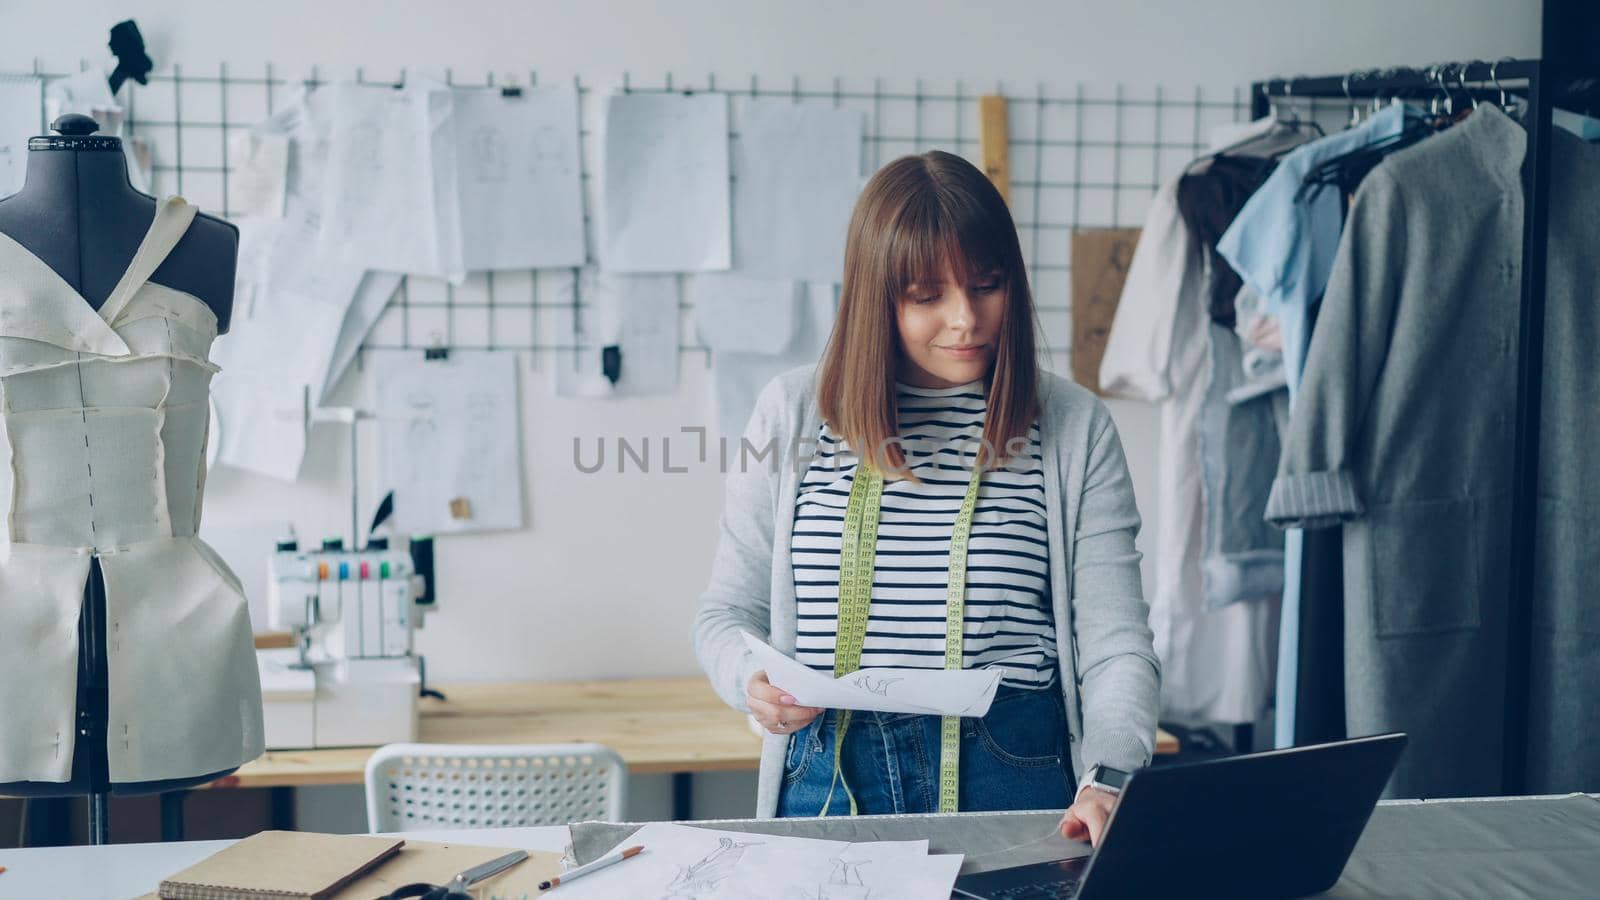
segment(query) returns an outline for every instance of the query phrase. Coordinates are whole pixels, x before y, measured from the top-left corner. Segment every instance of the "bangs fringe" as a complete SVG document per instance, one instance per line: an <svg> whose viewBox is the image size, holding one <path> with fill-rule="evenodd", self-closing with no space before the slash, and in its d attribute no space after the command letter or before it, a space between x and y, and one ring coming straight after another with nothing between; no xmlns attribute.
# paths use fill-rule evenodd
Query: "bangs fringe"
<svg viewBox="0 0 1600 900"><path fill-rule="evenodd" d="M993 222L993 215L980 208L968 208L960 196L942 195L936 190L920 196L907 205L894 225L885 250L889 280L884 286L887 297L896 301L914 284L924 286L939 284L945 281L947 266L958 283L966 284L994 272L1008 281L1012 273L1005 263L1004 228L1015 228L1010 222Z"/></svg>

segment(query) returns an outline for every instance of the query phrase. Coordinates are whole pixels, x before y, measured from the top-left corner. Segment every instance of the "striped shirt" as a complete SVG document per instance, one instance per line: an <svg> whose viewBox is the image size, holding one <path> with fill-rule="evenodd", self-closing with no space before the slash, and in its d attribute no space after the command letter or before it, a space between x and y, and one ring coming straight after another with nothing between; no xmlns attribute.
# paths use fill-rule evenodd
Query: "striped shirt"
<svg viewBox="0 0 1600 900"><path fill-rule="evenodd" d="M986 405L982 380L953 388L935 389L896 384L899 432L909 465L923 483L885 478L868 623L861 667L943 668L947 585L951 537L982 437ZM969 543L964 622L964 668L1005 668L1004 685L1039 689L1054 684L1057 662L1049 583L1045 493L1037 424L1029 428L1027 450L999 469L986 471L981 480ZM818 449L798 489L791 549L795 578L798 620L796 659L812 668L832 673L837 633L840 552L844 516L854 479L857 456L824 422L818 438Z"/></svg>

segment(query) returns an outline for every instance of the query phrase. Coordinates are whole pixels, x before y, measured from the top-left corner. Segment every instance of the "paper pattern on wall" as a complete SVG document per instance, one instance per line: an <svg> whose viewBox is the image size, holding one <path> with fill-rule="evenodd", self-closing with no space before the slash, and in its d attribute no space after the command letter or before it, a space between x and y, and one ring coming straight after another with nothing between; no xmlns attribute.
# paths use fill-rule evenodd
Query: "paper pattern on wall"
<svg viewBox="0 0 1600 900"><path fill-rule="evenodd" d="M362 268L330 258L321 245L322 192L331 113L329 92L319 89L303 95L253 130L289 139L284 218L241 217L236 299L231 332L218 340L212 358L223 368L212 384L223 426L219 462L289 482L297 478L306 448L306 407L320 401L329 386L334 349L349 341L341 334L352 300L366 284L381 292L382 277L369 281Z"/></svg>
<svg viewBox="0 0 1600 900"><path fill-rule="evenodd" d="M727 96L718 92L691 95L626 93L607 97L604 148L604 197L602 265L609 272L687 272L728 270L731 262L731 242Z"/></svg>
<svg viewBox="0 0 1600 900"><path fill-rule="evenodd" d="M24 181L27 159L27 142L30 137L42 134L43 96L43 81L33 76L0 76L0 198L8 197L21 189Z"/></svg>
<svg viewBox="0 0 1600 900"><path fill-rule="evenodd" d="M582 266L586 253L578 125L578 93L574 86L548 88L520 88L518 94L506 97L499 88L454 90L454 126L463 260L468 271Z"/></svg>
<svg viewBox="0 0 1600 900"><path fill-rule="evenodd" d="M636 396L673 393L677 385L679 348L679 295L676 276L610 274L587 268L581 273L576 286L584 303L579 310L575 339L578 349L554 355L556 396L579 397ZM614 385L604 374L604 347L615 346L620 352L620 374Z"/></svg>
<svg viewBox="0 0 1600 900"><path fill-rule="evenodd" d="M231 170L228 174L228 202L230 216L254 216L272 219L281 218L285 211L290 143L288 135L262 129L252 129L231 135L229 143Z"/></svg>
<svg viewBox="0 0 1600 900"><path fill-rule="evenodd" d="M842 281L845 238L852 209L860 187L864 118L861 111L736 96L733 100L738 136L733 147L734 199L734 270L757 278L834 282Z"/></svg>
<svg viewBox="0 0 1600 900"><path fill-rule="evenodd" d="M797 307L805 287L800 282L753 279L736 273L705 273L688 278L686 288L694 314L696 330L702 343L714 352L724 351L775 354L783 351L792 341L797 321Z"/></svg>
<svg viewBox="0 0 1600 900"><path fill-rule="evenodd" d="M373 353L366 368L372 388L372 405L380 421L380 481L384 491L395 491L395 530L409 534L435 534L522 528L524 521L516 354L508 352L457 353L444 360L425 360L422 351Z"/></svg>
<svg viewBox="0 0 1600 900"><path fill-rule="evenodd" d="M324 194L322 243L336 258L359 267L441 278L460 285L465 279L457 186L456 145L452 91L423 83L399 89L355 84L334 85L326 188Z"/></svg>
<svg viewBox="0 0 1600 900"><path fill-rule="evenodd" d="M776 354L716 352L712 361L712 403L716 418L716 430L722 435L735 440L741 435L761 390L772 378L796 367L816 364L825 348L834 324L836 308L836 287L831 284L806 284L805 295L797 307L793 337L785 349Z"/></svg>

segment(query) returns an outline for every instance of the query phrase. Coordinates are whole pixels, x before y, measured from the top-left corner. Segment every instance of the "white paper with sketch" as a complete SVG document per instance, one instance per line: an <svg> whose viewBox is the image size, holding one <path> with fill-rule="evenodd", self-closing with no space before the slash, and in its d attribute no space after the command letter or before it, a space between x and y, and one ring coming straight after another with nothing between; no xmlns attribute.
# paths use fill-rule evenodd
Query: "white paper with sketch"
<svg viewBox="0 0 1600 900"><path fill-rule="evenodd" d="M402 276L391 272L367 271L363 277L352 301L348 306L333 349L330 362L319 393L312 398L327 403L336 386L354 361L363 342L390 302L400 283Z"/></svg>
<svg viewBox="0 0 1600 900"><path fill-rule="evenodd" d="M343 83L333 88L333 106L321 238L324 247L343 262L360 267L442 278L459 285L464 279L456 164L452 90L421 84L398 88Z"/></svg>
<svg viewBox="0 0 1600 900"><path fill-rule="evenodd" d="M229 334L219 338L212 358L222 368L213 383L222 415L224 440L219 461L286 481L297 479L305 450L305 405L319 401L346 310L362 279L362 271L341 265L317 265L315 218L292 214L277 224L262 267L269 275L251 291L247 316L236 314Z"/></svg>
<svg viewBox="0 0 1600 900"><path fill-rule="evenodd" d="M811 897L869 898L876 900L934 897L933 893L905 893L897 881L900 871L888 864L905 862L907 869L929 860L927 840L896 842L847 842L724 831L663 822L646 824L608 853L642 844L646 851L629 860L559 887L566 900L626 897L642 900L696 900L779 897L789 900Z"/></svg>
<svg viewBox="0 0 1600 900"><path fill-rule="evenodd" d="M582 197L577 88L569 87L520 88L520 95L504 96L500 88L454 90L454 123L463 260L468 271L582 266L586 259L586 247Z"/></svg>
<svg viewBox="0 0 1600 900"><path fill-rule="evenodd" d="M601 265L609 272L683 272L728 270L731 262L728 102L725 94L623 93L606 98Z"/></svg>
<svg viewBox="0 0 1600 900"><path fill-rule="evenodd" d="M43 80L34 76L0 76L0 198L8 197L21 189L25 176L27 157L27 141L31 137L43 134Z"/></svg>
<svg viewBox="0 0 1600 900"><path fill-rule="evenodd" d="M805 288L800 282L753 279L736 273L703 273L687 279L686 291L693 309L696 329L701 341L714 352L728 351L776 354L788 347L795 332L797 306Z"/></svg>
<svg viewBox="0 0 1600 900"><path fill-rule="evenodd" d="M305 406L319 401L327 387L331 362L349 306L365 276L361 268L327 258L320 245L321 187L324 182L331 94L320 90L305 94L253 130L290 139L284 218L240 218L239 288L231 332L218 340L212 357L222 369L213 383L223 435L218 458L223 463L290 482L298 476L306 445Z"/></svg>
<svg viewBox="0 0 1600 900"><path fill-rule="evenodd" d="M965 856L961 854L886 853L883 843L852 843L835 855L822 859L810 854L788 861L782 880L752 866L738 868L713 896L733 900L927 900L949 900Z"/></svg>
<svg viewBox="0 0 1600 900"><path fill-rule="evenodd" d="M556 354L553 386L557 396L576 397L634 396L672 393L677 388L680 315L676 275L627 275L603 273L590 268L582 271L576 287L583 299L575 337L580 349ZM603 348L612 344L620 348L620 373L615 385L603 374Z"/></svg>
<svg viewBox="0 0 1600 900"><path fill-rule="evenodd" d="M822 708L969 717L981 717L987 713L1004 673L1003 668L962 669L958 670L897 668L873 668L860 670L837 678L811 669L745 632L744 640L771 683L789 693L802 705Z"/></svg>
<svg viewBox="0 0 1600 900"><path fill-rule="evenodd" d="M373 352L364 370L370 378L372 403L380 422L379 478L383 491L394 490L395 527L400 533L434 534L522 528L524 522L516 354L511 352L459 352L444 360L426 360L421 352Z"/></svg>
<svg viewBox="0 0 1600 900"><path fill-rule="evenodd" d="M798 307L794 334L788 346L779 354L718 352L713 355L711 385L717 432L730 439L739 439L749 418L760 390L774 377L793 368L818 362L832 330L836 310L835 287L824 282L805 285L805 295Z"/></svg>
<svg viewBox="0 0 1600 900"><path fill-rule="evenodd" d="M232 135L229 140L230 171L227 177L229 216L279 218L285 214L289 153L291 141L288 135L270 130L251 129Z"/></svg>
<svg viewBox="0 0 1600 900"><path fill-rule="evenodd" d="M293 216L283 221L267 257L275 275L252 291L248 317L236 316L229 334L219 338L212 358L221 368L213 383L222 420L224 440L218 461L286 481L297 479L305 451L305 406L319 402L346 309L362 278L360 270L337 266L299 268L274 264L298 253L315 259L315 224Z"/></svg>
<svg viewBox="0 0 1600 900"><path fill-rule="evenodd" d="M288 482L297 479L306 448L303 402L294 395L294 385L285 385L268 376L251 376L223 362L223 371L213 379L211 394L216 416L215 426L220 437L215 462ZM213 362L220 359L230 336L221 336L214 347Z"/></svg>
<svg viewBox="0 0 1600 900"><path fill-rule="evenodd" d="M841 282L845 240L851 212L861 184L861 161L864 127L863 112L734 95L733 102L738 135L733 147L734 199L734 269L740 273L760 278Z"/></svg>

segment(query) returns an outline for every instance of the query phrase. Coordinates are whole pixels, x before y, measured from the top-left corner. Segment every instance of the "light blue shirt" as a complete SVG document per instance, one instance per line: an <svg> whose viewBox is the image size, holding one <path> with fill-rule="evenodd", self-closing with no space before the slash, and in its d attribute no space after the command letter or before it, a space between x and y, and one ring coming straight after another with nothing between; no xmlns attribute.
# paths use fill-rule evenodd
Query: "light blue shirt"
<svg viewBox="0 0 1600 900"><path fill-rule="evenodd" d="M1296 199L1306 175L1323 163L1372 143L1396 137L1403 131L1410 108L1398 103L1384 108L1359 126L1304 144L1289 153L1238 214L1216 248L1278 320L1283 343L1284 370L1292 403L1297 393L1310 338L1309 315L1325 291L1340 242L1343 224L1343 207L1338 188L1324 188ZM1289 529L1285 535L1284 586L1281 599L1274 744L1279 748L1293 746L1297 703L1299 615L1304 534L1298 529Z"/></svg>
<svg viewBox="0 0 1600 900"><path fill-rule="evenodd" d="M1304 144L1289 153L1250 199L1218 242L1217 250L1249 286L1262 297L1268 310L1278 317L1284 344L1284 362L1292 399L1298 387L1310 336L1306 318L1326 288L1342 232L1342 203L1337 188L1323 188L1300 200L1296 197L1307 174L1325 162L1373 143L1398 136L1404 128L1408 106L1390 105L1356 127Z"/></svg>

